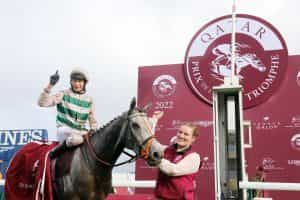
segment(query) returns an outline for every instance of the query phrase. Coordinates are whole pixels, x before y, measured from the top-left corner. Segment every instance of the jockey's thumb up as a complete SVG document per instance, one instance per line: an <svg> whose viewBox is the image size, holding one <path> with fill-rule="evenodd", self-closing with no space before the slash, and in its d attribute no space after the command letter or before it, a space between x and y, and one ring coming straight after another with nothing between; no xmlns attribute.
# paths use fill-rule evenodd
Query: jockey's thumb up
<svg viewBox="0 0 300 200"><path fill-rule="evenodd" d="M58 69L56 72L56 73L50 76L50 85L54 86L58 81L59 79Z"/></svg>

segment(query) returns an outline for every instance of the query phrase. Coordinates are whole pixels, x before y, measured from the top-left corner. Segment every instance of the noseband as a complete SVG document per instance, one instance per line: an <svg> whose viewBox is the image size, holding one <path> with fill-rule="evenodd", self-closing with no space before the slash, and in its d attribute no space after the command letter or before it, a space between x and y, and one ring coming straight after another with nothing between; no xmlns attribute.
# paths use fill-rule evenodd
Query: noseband
<svg viewBox="0 0 300 200"><path fill-rule="evenodd" d="M146 121L143 117L143 122L146 128L152 135L145 140L142 144L137 144L140 149L140 154L138 155L133 155L123 150L122 152L131 158L126 161L120 163L114 164L112 164L100 158L96 153L93 147L90 142L90 133L86 134L84 137L87 143L88 149L90 152L93 158L98 162L110 167L114 167L123 165L127 163L130 163L136 160L139 156L144 159L147 159L149 156L152 143L155 137L153 132L150 126L148 121ZM141 116L146 116L146 114L144 113L134 113L136 114L129 115L126 120L126 123L123 124L120 135L122 136L125 130L126 132L129 127L128 124L128 121L136 117ZM138 141L137 137L136 139L135 137L136 141Z"/></svg>

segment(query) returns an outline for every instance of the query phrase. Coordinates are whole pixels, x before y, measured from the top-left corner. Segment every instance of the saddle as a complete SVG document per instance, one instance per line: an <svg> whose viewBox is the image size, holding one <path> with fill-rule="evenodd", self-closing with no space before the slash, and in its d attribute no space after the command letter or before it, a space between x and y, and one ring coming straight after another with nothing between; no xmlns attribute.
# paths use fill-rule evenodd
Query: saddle
<svg viewBox="0 0 300 200"><path fill-rule="evenodd" d="M71 163L75 150L77 147L78 146L69 148L64 152L51 161L51 169L52 183L53 183L55 199L60 199L63 197L59 196L63 193L64 189L64 184L63 177L67 176L70 172L71 167Z"/></svg>
<svg viewBox="0 0 300 200"><path fill-rule="evenodd" d="M67 150L62 154L58 156L55 160L55 162L51 161L56 165L51 169L54 170L55 168L55 172L52 174L54 175L53 178L60 178L68 174L69 174L70 170L71 163L76 147L72 147Z"/></svg>

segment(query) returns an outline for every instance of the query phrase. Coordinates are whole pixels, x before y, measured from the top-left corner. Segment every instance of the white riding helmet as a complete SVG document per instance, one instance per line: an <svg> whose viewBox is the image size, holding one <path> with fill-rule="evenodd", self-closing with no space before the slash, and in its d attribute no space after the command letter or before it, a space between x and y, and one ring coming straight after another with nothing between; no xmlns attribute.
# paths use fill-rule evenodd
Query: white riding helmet
<svg viewBox="0 0 300 200"><path fill-rule="evenodd" d="M87 83L89 80L89 79L88 75L86 71L80 68L77 68L73 69L70 75L70 79L73 80L73 79L78 80L83 80Z"/></svg>

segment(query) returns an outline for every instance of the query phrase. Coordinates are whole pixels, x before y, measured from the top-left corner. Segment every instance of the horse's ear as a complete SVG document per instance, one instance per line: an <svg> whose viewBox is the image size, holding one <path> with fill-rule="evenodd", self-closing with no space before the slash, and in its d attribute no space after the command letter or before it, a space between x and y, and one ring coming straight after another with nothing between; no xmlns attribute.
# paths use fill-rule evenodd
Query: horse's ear
<svg viewBox="0 0 300 200"><path fill-rule="evenodd" d="M129 112L131 112L136 106L136 99L134 96L131 101L130 106Z"/></svg>
<svg viewBox="0 0 300 200"><path fill-rule="evenodd" d="M151 102L149 103L142 108L142 109L146 114L147 112L150 108L151 108L152 104Z"/></svg>

